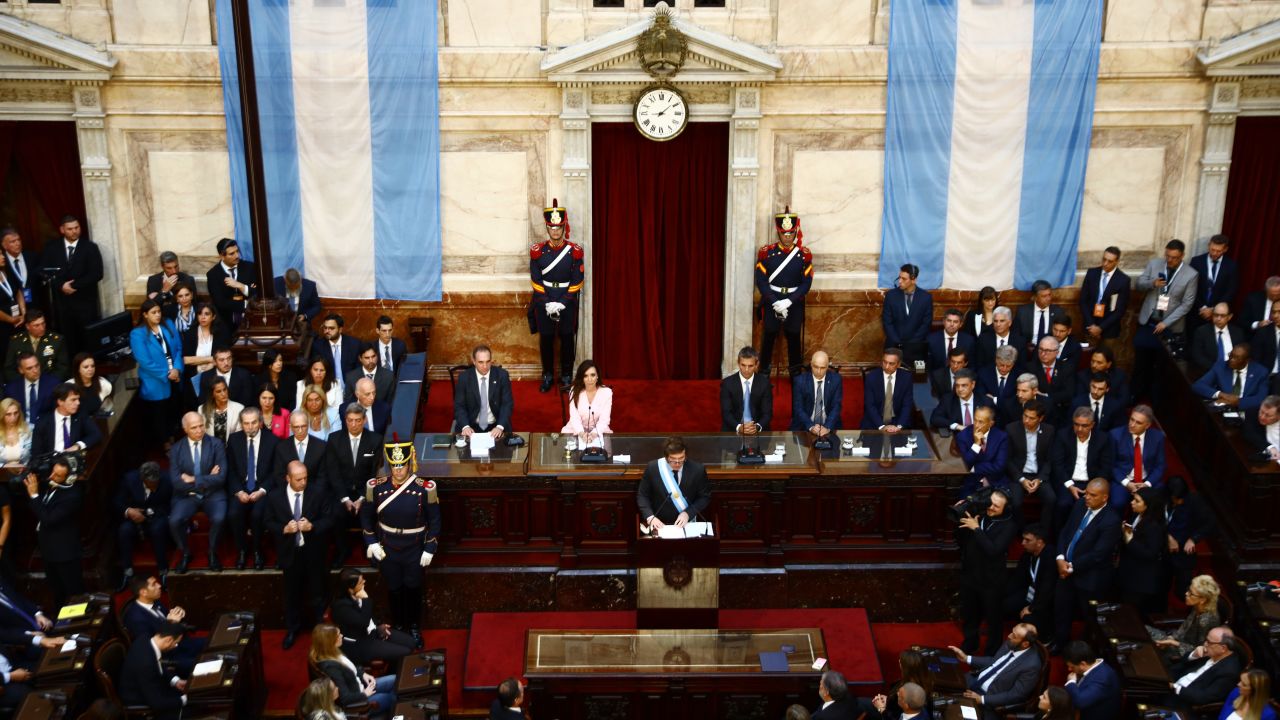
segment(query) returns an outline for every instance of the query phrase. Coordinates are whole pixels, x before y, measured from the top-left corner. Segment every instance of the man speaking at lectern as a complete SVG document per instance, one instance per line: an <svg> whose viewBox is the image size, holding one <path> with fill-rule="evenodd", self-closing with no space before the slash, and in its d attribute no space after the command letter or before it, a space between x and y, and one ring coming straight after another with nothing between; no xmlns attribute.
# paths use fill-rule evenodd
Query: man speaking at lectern
<svg viewBox="0 0 1280 720"><path fill-rule="evenodd" d="M704 466L699 463L687 460L687 449L682 437L669 437L664 444L664 458L651 461L646 467L637 491L637 504L640 516L645 524L653 530L672 524L681 528L704 510L709 503L711 493Z"/></svg>

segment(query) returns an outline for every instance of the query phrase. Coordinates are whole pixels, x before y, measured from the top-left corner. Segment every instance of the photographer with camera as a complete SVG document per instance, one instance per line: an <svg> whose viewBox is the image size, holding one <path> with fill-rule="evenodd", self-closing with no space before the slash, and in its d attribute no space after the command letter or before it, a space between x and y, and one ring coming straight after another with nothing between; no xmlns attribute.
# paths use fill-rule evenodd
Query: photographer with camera
<svg viewBox="0 0 1280 720"><path fill-rule="evenodd" d="M1003 641L1002 614L1007 574L1006 559L1009 546L1016 534L1015 524L1005 512L1010 501L1004 490L984 491L970 498L959 521L956 537L961 553L960 612L964 635L962 646L967 654L975 654L978 649L981 624L985 620L987 624L987 655L994 655Z"/></svg>
<svg viewBox="0 0 1280 720"><path fill-rule="evenodd" d="M37 520L37 541L43 561L47 578L54 596L55 607L62 607L68 598L84 592L81 564L80 513L84 498L83 487L75 483L72 474L72 462L63 455L54 457L48 469L43 491L39 471L34 460L24 482L30 501L29 505Z"/></svg>

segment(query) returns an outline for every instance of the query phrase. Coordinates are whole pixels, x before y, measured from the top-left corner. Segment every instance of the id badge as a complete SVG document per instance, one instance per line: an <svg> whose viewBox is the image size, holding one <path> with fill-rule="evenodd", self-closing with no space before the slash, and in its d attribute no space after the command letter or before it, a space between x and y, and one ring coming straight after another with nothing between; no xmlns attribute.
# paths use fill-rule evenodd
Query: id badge
<svg viewBox="0 0 1280 720"><path fill-rule="evenodd" d="M1169 296L1161 294L1157 299L1156 310L1158 311L1165 312L1169 309L1170 300Z"/></svg>
<svg viewBox="0 0 1280 720"><path fill-rule="evenodd" d="M11 307L9 315L16 317L20 312L20 306L14 303Z"/></svg>
<svg viewBox="0 0 1280 720"><path fill-rule="evenodd" d="M32 302L32 291L28 288L24 288L22 292L23 292L24 301L29 304Z"/></svg>
<svg viewBox="0 0 1280 720"><path fill-rule="evenodd" d="M1105 304L1101 303L1094 304L1093 313L1093 317L1098 318L1103 318L1105 315Z"/></svg>

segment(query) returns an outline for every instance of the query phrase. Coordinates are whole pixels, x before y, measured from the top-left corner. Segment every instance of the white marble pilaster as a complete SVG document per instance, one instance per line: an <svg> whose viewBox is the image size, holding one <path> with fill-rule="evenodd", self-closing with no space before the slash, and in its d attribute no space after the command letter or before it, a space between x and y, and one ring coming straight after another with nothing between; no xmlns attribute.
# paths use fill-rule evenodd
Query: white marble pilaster
<svg viewBox="0 0 1280 720"><path fill-rule="evenodd" d="M593 267L590 157L591 153L590 135L591 121L589 110L590 94L586 86L570 86L562 90L562 109L560 117L562 133L562 190L560 199L569 212L570 222L573 231L572 240L584 248L584 259L587 275L579 300L579 326L577 338L577 356L579 360L592 357L593 341L593 292L592 271Z"/></svg>
<svg viewBox="0 0 1280 720"><path fill-rule="evenodd" d="M120 247L112 201L112 167L109 161L105 117L98 84L73 86L74 111L73 116L76 126L88 227L91 239L98 245L103 259L104 277L99 286L100 305L104 316L122 311L124 294L121 280Z"/></svg>
<svg viewBox="0 0 1280 720"><path fill-rule="evenodd" d="M1240 108L1240 82L1216 82L1213 90L1202 158L1198 198L1196 207L1193 246L1193 252L1197 254L1206 251L1209 237L1220 232L1222 225L1236 121Z"/></svg>
<svg viewBox="0 0 1280 720"><path fill-rule="evenodd" d="M756 197L759 174L759 130L761 113L761 89L757 87L737 87L734 92L730 132L731 176L728 200L728 245L725 259L724 316L722 374L726 375L735 370L737 351L752 341L752 313L754 302L753 272L760 220L757 216Z"/></svg>

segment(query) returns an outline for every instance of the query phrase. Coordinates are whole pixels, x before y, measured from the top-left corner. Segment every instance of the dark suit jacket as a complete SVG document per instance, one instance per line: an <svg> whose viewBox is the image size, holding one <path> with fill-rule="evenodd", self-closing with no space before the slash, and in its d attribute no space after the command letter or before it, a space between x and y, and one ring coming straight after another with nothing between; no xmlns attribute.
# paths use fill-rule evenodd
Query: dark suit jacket
<svg viewBox="0 0 1280 720"><path fill-rule="evenodd" d="M1016 307L1013 329L1030 342L1034 341L1038 329L1035 325L1036 313L1037 308L1034 302ZM1047 334L1051 334L1054 320L1067 314L1065 310L1057 305L1051 304L1049 308L1049 316Z"/></svg>
<svg viewBox="0 0 1280 720"><path fill-rule="evenodd" d="M1108 339L1119 337L1122 323L1131 297L1131 280L1127 274L1118 269L1113 272L1104 291L1102 302L1105 311L1102 318L1093 317L1094 306L1098 299L1098 288L1101 277L1101 267L1088 269L1084 278L1079 298L1079 305L1082 319L1082 328L1097 324L1102 330L1102 337Z"/></svg>
<svg viewBox="0 0 1280 720"><path fill-rule="evenodd" d="M992 427L987 435L985 448L980 452L974 452L972 448L974 441L974 426L970 425L955 435L955 441L965 465L970 471L970 479L975 483L985 478L993 486L1006 486L1005 469L1007 463L1008 441L1007 435L997 427Z"/></svg>
<svg viewBox="0 0 1280 720"><path fill-rule="evenodd" d="M1268 326L1262 330L1254 333L1251 343L1251 356L1252 360L1271 372L1275 367L1277 351L1277 338L1280 334L1274 326Z"/></svg>
<svg viewBox="0 0 1280 720"><path fill-rule="evenodd" d="M1166 515L1166 532L1177 540L1179 546L1184 545L1187 539L1193 539L1198 543L1202 538L1215 536L1216 532L1216 519L1198 493L1190 492L1181 505L1174 506L1170 504L1173 513Z"/></svg>
<svg viewBox="0 0 1280 720"><path fill-rule="evenodd" d="M1100 431L1095 427L1090 437L1087 449L1088 457L1086 463L1089 478L1100 477L1111 478L1115 460L1115 449L1109 435ZM1077 440L1073 431L1066 429L1062 432L1056 433L1053 449L1053 481L1057 486L1062 487L1071 480L1076 461ZM1063 497L1065 493L1058 493L1059 497Z"/></svg>
<svg viewBox="0 0 1280 720"><path fill-rule="evenodd" d="M1224 256L1220 258L1216 280L1211 286L1208 269L1209 264L1207 252L1190 258L1190 266L1198 272L1198 283L1196 311L1203 307L1211 308L1218 303L1223 302L1232 303L1237 293L1239 282L1238 265L1234 259Z"/></svg>
<svg viewBox="0 0 1280 720"><path fill-rule="evenodd" d="M933 320L933 302L931 294L918 286L912 296L911 312L907 314L905 293L900 289L895 287L886 291L882 309L882 323L886 346L900 346L904 343L916 342L925 343Z"/></svg>
<svg viewBox="0 0 1280 720"><path fill-rule="evenodd" d="M891 424L907 427L911 426L914 407L912 374L904 368L898 368L894 377L893 418L883 418L883 412L885 397L885 377L883 369L875 368L864 374L864 408L860 428L873 430Z"/></svg>
<svg viewBox="0 0 1280 720"><path fill-rule="evenodd" d="M1002 393L999 387L999 377L994 364L978 368L978 392L990 398L997 403L1005 397L1016 397L1016 380L1018 372L1015 366L1006 377Z"/></svg>
<svg viewBox="0 0 1280 720"><path fill-rule="evenodd" d="M56 434L62 434L62 428L56 423L56 412L51 411L42 415L38 421L32 437L32 455L37 456L54 450L56 442ZM70 437L71 443L83 442L86 449L94 447L102 438L102 434L93 418L79 413L70 417Z"/></svg>
<svg viewBox="0 0 1280 720"><path fill-rule="evenodd" d="M196 494L205 495L224 490L228 468L224 446L221 440L206 434L201 442L200 453L200 467L194 469L189 440L184 436L175 441L168 452L169 468L172 479L175 500ZM195 475L195 483L190 485L184 482L180 476L185 473ZM211 472L216 465L221 471L216 475Z"/></svg>
<svg viewBox="0 0 1280 720"><path fill-rule="evenodd" d="M469 426L476 430L482 429L475 422L481 406L480 402L478 374L473 366L462 372L458 378L454 395L454 418L456 430ZM501 425L507 433L513 432L512 424L513 400L509 375L505 369L491 366L489 376L489 407L495 418L495 425Z"/></svg>
<svg viewBox="0 0 1280 720"><path fill-rule="evenodd" d="M948 429L954 424L964 425L963 411L960 400L954 392L948 392L942 396L930 417L930 425L935 428ZM994 410L994 404L986 397L975 392L971 399L971 414L975 413L979 407L989 407Z"/></svg>
<svg viewBox="0 0 1280 720"><path fill-rule="evenodd" d="M149 276L146 283L146 294L157 293L155 299L163 304L172 302L172 293L162 293L161 289L165 275L163 271ZM180 270L177 275L178 280L174 287L186 284L194 290L196 287L195 279L189 274Z"/></svg>
<svg viewBox="0 0 1280 720"><path fill-rule="evenodd" d="M1033 614L1044 621L1052 617L1053 596L1058 578L1056 563L1057 552L1051 542L1041 551L1034 581L1031 575L1032 562L1036 558L1027 552L1022 553L1012 577L1012 590L1020 599L1024 599L1027 591L1034 582L1036 593L1030 607Z"/></svg>
<svg viewBox="0 0 1280 720"><path fill-rule="evenodd" d="M489 716L490 720L522 720L524 717L524 711L518 708L514 709L504 707L499 700L495 698L490 705Z"/></svg>
<svg viewBox="0 0 1280 720"><path fill-rule="evenodd" d="M119 691L121 698L126 705L145 705L158 720L178 720L183 709L182 692L171 686L172 675L163 673L157 660L151 636L136 637L125 658L119 680L120 684Z"/></svg>
<svg viewBox="0 0 1280 720"><path fill-rule="evenodd" d="M19 593L4 579L0 577L0 593L7 602L0 602L0 643L8 645L17 645L30 646L32 637L29 633L40 631L34 617L39 609L34 603Z"/></svg>
<svg viewBox="0 0 1280 720"><path fill-rule="evenodd" d="M133 639L144 638L150 638L157 633L165 621L165 617L158 616L150 610L144 609L131 598L126 603L121 613L121 618L125 628ZM169 608L158 600L152 607L160 610L161 615L168 617Z"/></svg>
<svg viewBox="0 0 1280 720"><path fill-rule="evenodd" d="M362 680L343 664L335 660L322 660L318 664L320 670L331 679L338 688L339 694L337 705L342 706L355 705L368 701L363 691Z"/></svg>
<svg viewBox="0 0 1280 720"><path fill-rule="evenodd" d="M206 274L207 288L211 303L215 308L218 315L228 326L232 325L233 314L245 312L245 300L237 301L232 298L239 293L236 289L227 287L224 282L228 275L223 269L221 262L215 262ZM249 286L251 290L244 300L258 295L256 267L252 261L240 259L236 271L238 281Z"/></svg>
<svg viewBox="0 0 1280 720"><path fill-rule="evenodd" d="M1153 425L1146 432L1143 440L1142 453L1144 482L1156 486L1162 485L1166 467L1165 434ZM1115 461L1111 478L1118 486L1134 467L1134 450L1133 439L1126 424L1112 430L1110 434L1116 453ZM1113 486L1112 493L1124 489Z"/></svg>
<svg viewBox="0 0 1280 720"><path fill-rule="evenodd" d="M966 677L969 689L982 694L984 699L983 705L987 708L1009 705L1023 702L1031 698L1035 690L1041 665L1040 657L1034 647L1030 647L998 673L985 694L978 679L982 671L994 664L1010 652L1006 643L994 657L971 657L971 671Z"/></svg>
<svg viewBox="0 0 1280 720"><path fill-rule="evenodd" d="M796 376L792 384L792 419L790 429L794 431L805 431L810 427L815 406L816 393L814 376L807 372ZM843 380L839 373L829 370L824 377L823 388L824 407L826 416L823 425L830 430L842 429Z"/></svg>
<svg viewBox="0 0 1280 720"><path fill-rule="evenodd" d="M1005 429L1009 447L1006 464L1007 472L1010 483L1018 482L1022 478L1028 452L1026 429L1020 420L1008 424ZM1037 471L1034 477L1046 483L1052 482L1052 452L1055 429L1052 425L1042 422L1038 429L1037 436L1036 453Z"/></svg>
<svg viewBox="0 0 1280 720"><path fill-rule="evenodd" d="M379 401L390 403L394 393L396 380L394 376L379 365L375 369L373 380L375 384L375 398ZM345 392L344 403L349 403L355 400L355 386L358 380L366 378L363 366L359 366L344 377L344 388Z"/></svg>
<svg viewBox="0 0 1280 720"><path fill-rule="evenodd" d="M638 510L642 520L646 520L650 517L656 515L660 521L667 524L674 523L679 514L663 482L659 468L659 460L653 460L648 463L639 484L636 497ZM680 490L689 506L685 511L691 520L705 510L711 498L711 489L704 467L695 461L687 460L680 472Z"/></svg>
<svg viewBox="0 0 1280 720"><path fill-rule="evenodd" d="M368 418L372 419L372 430L380 435L384 435L390 419L391 409L390 402L383 401L382 399L377 399L371 407L366 409ZM366 429L368 429L368 419L366 422Z"/></svg>
<svg viewBox="0 0 1280 720"><path fill-rule="evenodd" d="M1070 559L1074 570L1068 577L1074 581L1076 588L1092 594L1103 593L1110 588L1114 566L1113 561L1117 550L1122 541L1121 524L1118 514L1107 504L1092 519L1076 543ZM1076 502L1063 524L1058 540L1059 553L1066 554L1087 509L1083 498Z"/></svg>
<svg viewBox="0 0 1280 720"><path fill-rule="evenodd" d="M312 358L319 357L325 359L338 377L345 379L349 373L359 367L359 355L363 345L361 341L350 335L343 333L340 342L342 367L338 368L334 367L333 349L329 340L322 337L317 337L312 346Z"/></svg>
<svg viewBox="0 0 1280 720"><path fill-rule="evenodd" d="M297 312L303 315L309 320L319 317L324 311L319 297L316 282L302 277L297 307ZM273 280L275 296L287 303L286 288L283 276L276 276Z"/></svg>
<svg viewBox="0 0 1280 720"><path fill-rule="evenodd" d="M61 381L49 374L42 374L37 385L37 392L36 421L51 411L54 405L53 393ZM26 379L20 376L5 385L5 396L12 398L18 402L25 416L27 411L27 402Z"/></svg>
<svg viewBox="0 0 1280 720"><path fill-rule="evenodd" d="M343 593L333 600L330 607L334 625L338 626L343 638L364 639L370 637L369 625L373 618L373 599L365 599L358 607L354 598L347 593Z"/></svg>
<svg viewBox="0 0 1280 720"><path fill-rule="evenodd" d="M248 441L246 433L242 430L231 434L226 444L226 452L229 466L226 483L228 494L234 494L241 491L252 492L260 488L269 492L276 486L274 473L275 465L275 453L280 443L279 439L266 428L261 428L255 439L255 470L256 484L254 490L247 488L248 460Z"/></svg>
<svg viewBox="0 0 1280 720"><path fill-rule="evenodd" d="M1178 701L1193 706L1223 702L1238 681L1243 668L1243 663L1239 655L1234 653L1224 658L1207 670L1177 695ZM1187 673L1198 669L1209 661L1207 657L1202 660L1188 665Z"/></svg>
<svg viewBox="0 0 1280 720"><path fill-rule="evenodd" d="M39 525L37 539L43 558L50 562L67 562L80 560L82 556L80 544L80 511L83 505L85 491L83 484L77 483L70 487L54 489L51 485L28 503Z"/></svg>
<svg viewBox="0 0 1280 720"><path fill-rule="evenodd" d="M92 312L95 316L98 306L98 283L103 279L103 263L101 254L96 244L82 235L77 244L77 249L71 261L67 262L65 241L60 237L45 243L41 260L42 268L61 268L45 279L53 287L54 304L75 308L77 313ZM71 295L64 295L60 288L66 281L72 281L76 292Z"/></svg>
<svg viewBox="0 0 1280 720"><path fill-rule="evenodd" d="M1074 372L1079 366L1082 349L1080 342L1073 337L1069 336L1060 343L1060 349L1058 357L1061 364L1065 367ZM1029 357L1028 359L1037 359Z"/></svg>
<svg viewBox="0 0 1280 720"><path fill-rule="evenodd" d="M1122 691L1120 678L1111 666L1104 661L1092 669L1082 678L1073 683L1069 683L1064 686L1080 714L1079 720L1111 720L1121 715Z"/></svg>
<svg viewBox="0 0 1280 720"><path fill-rule="evenodd" d="M1267 369L1251 360L1246 369L1247 371L1242 393L1239 399L1239 409L1247 411L1256 411L1260 406L1263 399L1267 396L1269 376ZM1231 393L1234 380L1234 371L1223 363L1214 366L1193 384L1192 389L1199 396L1206 399L1212 398L1216 392Z"/></svg>
<svg viewBox="0 0 1280 720"><path fill-rule="evenodd" d="M230 378L228 385L229 398L247 408L258 406L254 376L246 369L233 366L229 374ZM208 385L218 374L216 367L201 374L199 378L199 400L202 404L207 397Z"/></svg>
<svg viewBox="0 0 1280 720"><path fill-rule="evenodd" d="M936 330L928 334L928 351L927 366L930 371L946 367L948 363L947 340L943 330ZM958 331L953 346L965 350L968 361L973 362L976 348L976 341L973 335L960 331Z"/></svg>
<svg viewBox="0 0 1280 720"><path fill-rule="evenodd" d="M308 483L302 498L302 516L311 522L313 529L303 534L305 542L302 548L298 548L293 534L284 534L283 529L294 517L289 501L287 484L270 491L265 499L267 504L265 526L276 538L277 557L282 568L290 568L301 553L310 553L313 560L316 556L323 558L328 548L328 535L333 528L335 511L333 503L321 487Z"/></svg>
<svg viewBox="0 0 1280 720"><path fill-rule="evenodd" d="M309 483L327 484L325 461L327 443L312 437L308 438L304 458L298 458L297 446L292 436L279 442L275 451L275 466L273 470L273 482L282 483L290 461L301 460L308 469Z"/></svg>
<svg viewBox="0 0 1280 720"><path fill-rule="evenodd" d="M1196 328L1192 335L1189 349L1190 359L1197 367L1207 369L1223 359L1219 357L1217 342L1217 328L1211 323L1206 323ZM1247 342L1244 331L1234 324L1227 326L1226 332L1234 346ZM1274 346L1271 353L1274 355Z"/></svg>
<svg viewBox="0 0 1280 720"><path fill-rule="evenodd" d="M1114 396L1121 404L1128 405L1131 400L1129 384L1127 375L1123 369L1113 365L1111 369L1105 373L1109 381L1109 396ZM1076 372L1076 393L1088 394L1093 373L1088 367Z"/></svg>
<svg viewBox="0 0 1280 720"><path fill-rule="evenodd" d="M1127 542L1122 541L1117 569L1117 578L1120 588L1127 591L1155 595L1164 587L1167 593L1167 581L1163 562L1167 549L1167 537L1163 517L1157 517L1155 513L1147 512L1142 517L1134 531L1133 537Z"/></svg>
<svg viewBox="0 0 1280 720"><path fill-rule="evenodd" d="M392 368L393 372L397 377L401 367L407 354L407 347L404 341L398 338L393 337L390 342L393 367ZM383 362L383 348L379 340L376 338L371 341L371 345L377 350L379 358L379 365L381 366Z"/></svg>
<svg viewBox="0 0 1280 720"><path fill-rule="evenodd" d="M1128 407L1118 396L1110 392L1103 397L1100 417L1095 429L1102 432L1108 433L1116 428L1127 426L1128 412ZM1093 402L1092 398L1086 390L1083 394L1077 394L1070 406L1074 411L1074 408L1088 406L1092 412Z"/></svg>
<svg viewBox="0 0 1280 720"><path fill-rule="evenodd" d="M212 350L221 347L232 347L232 336L228 326L229 320L221 317L215 317L211 326L211 330L213 337ZM191 357L196 355L198 347L198 326L194 320L187 330L179 334L181 341L183 357ZM187 366L188 375L195 375L195 365Z"/></svg>
<svg viewBox="0 0 1280 720"><path fill-rule="evenodd" d="M382 451L383 439L381 435L364 430L361 434L359 444L359 457L352 458L350 436L345 428L330 435L325 448L325 468L324 475L328 484L329 495L338 503L344 498L354 501L364 497L367 482L376 476L382 464Z"/></svg>
<svg viewBox="0 0 1280 720"><path fill-rule="evenodd" d="M1266 308L1266 297L1265 290L1257 290L1249 293L1245 298L1243 305L1242 312L1238 314L1239 321L1244 327L1247 333L1251 336L1256 333L1253 324L1269 319L1263 315Z"/></svg>
<svg viewBox="0 0 1280 720"><path fill-rule="evenodd" d="M1052 382L1046 379L1044 367L1037 359L1026 364L1022 372L1034 374L1038 381L1038 391L1048 396L1052 408L1049 419L1063 427L1070 413L1069 403L1076 393L1075 378L1075 367L1059 359L1054 364Z"/></svg>
<svg viewBox="0 0 1280 720"><path fill-rule="evenodd" d="M139 473L136 469L124 473L116 492L115 501L116 516L122 522L126 521L123 516L126 509L130 508L151 509L156 517L165 517L169 514L173 493L172 483L168 470L162 470L156 490L147 496Z"/></svg>
<svg viewBox="0 0 1280 720"><path fill-rule="evenodd" d="M970 361L970 367L994 367L997 348L997 337L994 331L989 331L979 336L977 341L976 362ZM1026 337L1018 332L1015 325L1007 337L1007 344L1013 347L1018 353L1019 357L1023 356L1027 342Z"/></svg>
<svg viewBox="0 0 1280 720"><path fill-rule="evenodd" d="M744 412L744 401L741 375L736 372L722 379L720 387L721 432L735 432L738 425L743 422ZM772 394L768 377L758 373L751 378L751 387L750 408L753 421L759 425L762 430L768 430L772 414Z"/></svg>
<svg viewBox="0 0 1280 720"><path fill-rule="evenodd" d="M931 395L935 397L940 398L954 390L954 382L951 371L949 366L943 366L930 371L928 374Z"/></svg>
<svg viewBox="0 0 1280 720"><path fill-rule="evenodd" d="M955 532L961 555L961 585L982 587L1002 590L1007 578L1006 560L1009 546L1017 533L1016 523L1008 513L996 518L981 516L981 527L975 531L960 527Z"/></svg>

